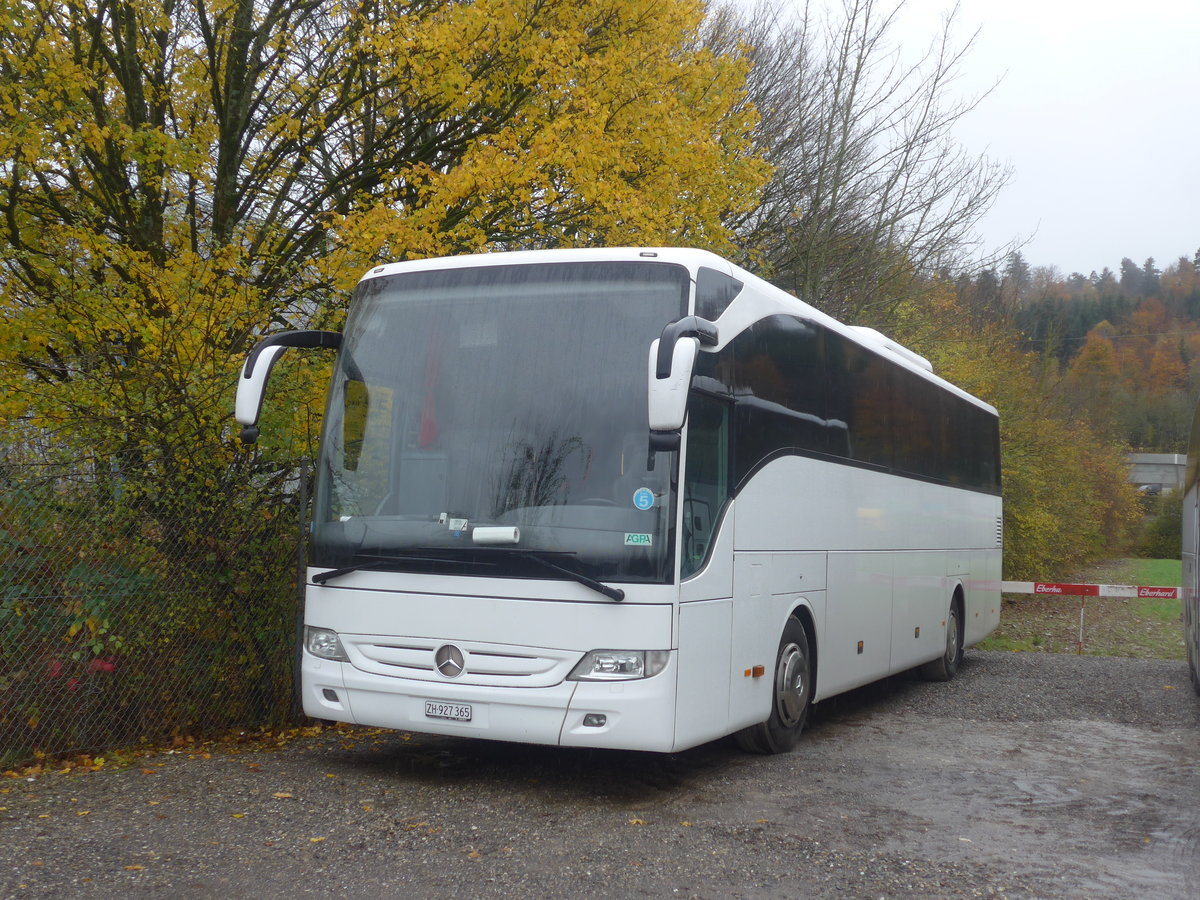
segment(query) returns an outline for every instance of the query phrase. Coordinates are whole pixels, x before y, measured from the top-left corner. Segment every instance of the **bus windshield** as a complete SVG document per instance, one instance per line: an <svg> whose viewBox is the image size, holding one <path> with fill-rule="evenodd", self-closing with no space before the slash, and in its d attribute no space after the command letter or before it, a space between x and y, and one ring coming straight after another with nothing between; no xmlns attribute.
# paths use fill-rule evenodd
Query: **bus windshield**
<svg viewBox="0 0 1200 900"><path fill-rule="evenodd" d="M508 577L562 578L543 562L600 580L665 584L672 579L675 453L648 454L647 351L666 323L685 315L690 277L684 267L665 263L608 261L468 267L395 273L362 281L354 297L329 396L319 467L310 553L313 566L368 566L402 570Z"/></svg>

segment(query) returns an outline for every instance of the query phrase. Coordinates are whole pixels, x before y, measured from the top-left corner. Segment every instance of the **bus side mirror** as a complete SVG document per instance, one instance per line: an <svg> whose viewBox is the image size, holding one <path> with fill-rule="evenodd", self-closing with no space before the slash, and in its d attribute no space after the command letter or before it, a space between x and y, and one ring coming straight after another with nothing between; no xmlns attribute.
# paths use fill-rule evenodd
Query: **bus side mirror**
<svg viewBox="0 0 1200 900"><path fill-rule="evenodd" d="M718 343L718 329L714 323L696 316L689 316L670 323L665 327L659 339L651 343L648 376L648 400L651 456L655 450L675 450L679 448L681 430L684 424L689 389L700 344L715 347Z"/></svg>
<svg viewBox="0 0 1200 900"><path fill-rule="evenodd" d="M316 348L321 347L337 349L341 345L342 337L341 333L321 331L288 331L264 339L252 350L245 363L238 381L235 405L235 420L243 426L240 437L243 443L250 444L256 442L259 432L257 425L269 375L280 354L288 347Z"/></svg>
<svg viewBox="0 0 1200 900"><path fill-rule="evenodd" d="M649 427L653 436L657 433L674 433L677 437L684 424L689 389L699 345L697 338L684 337L678 340L673 349L671 359L670 374L663 378L657 376L660 340L653 341L650 347L648 370L648 397Z"/></svg>

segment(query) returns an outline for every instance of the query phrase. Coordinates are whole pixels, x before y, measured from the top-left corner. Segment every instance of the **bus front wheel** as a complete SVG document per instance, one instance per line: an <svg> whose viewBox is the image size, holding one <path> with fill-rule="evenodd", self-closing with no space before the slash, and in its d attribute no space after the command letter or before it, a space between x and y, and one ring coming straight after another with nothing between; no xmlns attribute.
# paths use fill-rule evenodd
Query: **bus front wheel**
<svg viewBox="0 0 1200 900"><path fill-rule="evenodd" d="M803 623L792 615L787 621L781 637L774 672L771 713L767 720L742 730L735 735L739 746L745 751L766 754L787 752L795 747L808 716L812 689L812 674L811 657L807 634Z"/></svg>

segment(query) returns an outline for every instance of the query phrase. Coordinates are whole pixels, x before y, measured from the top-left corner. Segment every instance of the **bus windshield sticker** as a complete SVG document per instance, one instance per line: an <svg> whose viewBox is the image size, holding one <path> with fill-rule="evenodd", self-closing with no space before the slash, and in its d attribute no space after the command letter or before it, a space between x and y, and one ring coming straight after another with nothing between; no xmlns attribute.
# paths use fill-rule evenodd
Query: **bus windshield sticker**
<svg viewBox="0 0 1200 900"><path fill-rule="evenodd" d="M650 509L654 506L655 500L654 492L645 487L637 489L633 495L633 504L637 509L645 511ZM629 543L627 539L626 543Z"/></svg>
<svg viewBox="0 0 1200 900"><path fill-rule="evenodd" d="M625 546L652 546L653 540L653 535L648 533L625 533L624 542Z"/></svg>

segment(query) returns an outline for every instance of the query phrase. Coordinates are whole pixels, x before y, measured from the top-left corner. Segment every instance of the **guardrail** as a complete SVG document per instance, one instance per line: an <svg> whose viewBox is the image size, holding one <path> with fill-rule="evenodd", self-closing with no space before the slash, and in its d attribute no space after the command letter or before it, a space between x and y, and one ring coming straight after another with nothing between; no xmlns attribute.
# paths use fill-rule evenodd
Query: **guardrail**
<svg viewBox="0 0 1200 900"><path fill-rule="evenodd" d="M1151 586L1004 581L1001 588L1003 593L1022 593L1043 596L1078 596L1080 600L1080 612L1077 651L1080 656L1083 652L1086 597L1111 598L1138 598L1179 599L1182 594L1182 586Z"/></svg>

